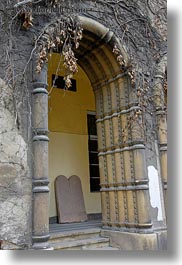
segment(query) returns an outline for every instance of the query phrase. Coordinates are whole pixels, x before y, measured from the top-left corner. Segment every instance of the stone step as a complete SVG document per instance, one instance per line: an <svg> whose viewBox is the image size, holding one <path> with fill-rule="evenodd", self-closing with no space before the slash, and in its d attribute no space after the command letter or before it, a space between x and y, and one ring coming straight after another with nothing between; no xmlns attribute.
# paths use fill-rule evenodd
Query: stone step
<svg viewBox="0 0 182 265"><path fill-rule="evenodd" d="M103 238L98 236L96 237L90 238L77 240L71 241L67 241L52 243L50 243L50 247L54 249L55 250L88 250L105 247L109 247L109 239L107 238Z"/></svg>
<svg viewBox="0 0 182 265"><path fill-rule="evenodd" d="M100 228L91 228L89 229L82 229L70 231L58 232L51 233L50 236L49 242L52 243L68 241L80 240L85 239L97 237L99 237L101 230Z"/></svg>
<svg viewBox="0 0 182 265"><path fill-rule="evenodd" d="M96 248L92 248L91 250L95 250L99 251L106 250L104 251L108 250L106 251L115 250L120 250L118 248L109 246L105 246L107 247L103 247L99 248L100 247Z"/></svg>
<svg viewBox="0 0 182 265"><path fill-rule="evenodd" d="M93 220L95 221L91 221L76 223L60 224L51 224L49 225L51 234L53 231L53 233L58 231L61 232L77 230L81 230L91 228L101 228L102 226L102 224L100 220Z"/></svg>

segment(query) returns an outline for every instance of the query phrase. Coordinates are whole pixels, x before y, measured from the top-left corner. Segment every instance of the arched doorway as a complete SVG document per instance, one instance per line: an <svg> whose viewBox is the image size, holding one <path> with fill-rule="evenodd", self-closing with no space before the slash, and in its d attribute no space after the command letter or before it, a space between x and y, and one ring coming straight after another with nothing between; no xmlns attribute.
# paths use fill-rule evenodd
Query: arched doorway
<svg viewBox="0 0 182 265"><path fill-rule="evenodd" d="M50 223L58 223L58 213L56 205L55 188L55 181L58 175L63 175L68 179L74 175L78 176L81 182L83 193L86 212L89 220L97 217L101 219L101 207L99 172L97 146L97 137L95 120L96 110L94 93L90 81L80 66L77 74L75 74L72 81L72 86L69 90L65 90L64 77L64 68L60 62L61 58L60 54L53 53L49 59L48 66L48 81L49 103L49 168L50 190ZM57 78L54 87L52 87L56 72L57 74ZM65 208L68 202L69 201L65 201ZM59 71L57 68L59 65Z"/></svg>
<svg viewBox="0 0 182 265"><path fill-rule="evenodd" d="M98 144L98 150L101 190L101 203L103 228L109 231L118 231L131 233L149 233L152 226L149 210L149 192L148 179L146 171L144 136L142 122L142 115L137 114L140 109L138 105L134 90L126 67L122 68L113 52L114 45L117 46L126 65L128 64L128 59L124 50L115 36L109 29L97 22L85 17L79 17L84 29L84 36L77 54L78 62L90 80L95 95L96 103L96 108ZM34 124L37 134L34 138L34 149L35 161L34 169L36 178L33 183L34 187L33 222L33 238L34 248L48 248L47 241L49 237L48 188L48 138L47 134L48 128L47 124L48 118L48 93L46 89L47 77L47 69L45 68L34 84L34 99L35 103ZM130 115L136 112L136 117L131 126Z"/></svg>

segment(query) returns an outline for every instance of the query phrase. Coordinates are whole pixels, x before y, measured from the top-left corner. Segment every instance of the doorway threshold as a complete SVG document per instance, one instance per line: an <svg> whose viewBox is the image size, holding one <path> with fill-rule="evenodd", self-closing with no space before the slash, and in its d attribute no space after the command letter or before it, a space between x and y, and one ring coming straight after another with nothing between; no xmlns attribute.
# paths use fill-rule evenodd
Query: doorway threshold
<svg viewBox="0 0 182 265"><path fill-rule="evenodd" d="M96 228L101 228L102 226L102 220L100 219L98 220L90 220L82 222L76 223L70 223L60 224L56 223L52 224L49 225L49 230L50 234L54 233L70 231L77 230L82 230Z"/></svg>

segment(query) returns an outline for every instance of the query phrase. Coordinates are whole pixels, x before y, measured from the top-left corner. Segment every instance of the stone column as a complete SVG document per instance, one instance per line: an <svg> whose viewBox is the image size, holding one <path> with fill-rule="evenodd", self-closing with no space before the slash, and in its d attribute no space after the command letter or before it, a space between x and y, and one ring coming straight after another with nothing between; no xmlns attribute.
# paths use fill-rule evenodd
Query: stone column
<svg viewBox="0 0 182 265"><path fill-rule="evenodd" d="M107 224L109 222L110 216L110 209L109 194L106 190L106 192L102 191L105 186L108 182L107 164L106 157L100 155L99 158L100 181L101 187L101 194L102 214L102 219L103 225ZM98 152L104 151L106 147L105 134L105 129L104 124L102 118L104 114L104 108L103 97L104 99L102 88L98 88L100 89L95 90L96 107L97 115L97 125L98 145Z"/></svg>
<svg viewBox="0 0 182 265"><path fill-rule="evenodd" d="M97 123L99 155L99 160L101 183L102 212L103 216L103 227L111 229L132 232L144 232L151 231L152 226L149 209L149 190L145 154L144 135L141 114L135 117L135 113L141 109L130 100L130 85L126 76L103 85L95 91L97 110ZM128 118L134 115L135 119L131 120Z"/></svg>
<svg viewBox="0 0 182 265"><path fill-rule="evenodd" d="M161 175L162 180L163 184L164 195L165 207L166 210L167 206L167 118L164 101L165 102L163 87L163 82L164 76L162 75L157 75L156 78L156 84L154 88L155 103L156 111L156 121L157 125L158 141L160 157Z"/></svg>
<svg viewBox="0 0 182 265"><path fill-rule="evenodd" d="M48 103L47 80L47 68L46 65L39 75L35 75L34 79L33 88L33 162L34 160L33 167L33 216L32 233L33 249L48 249L49 247L47 242L49 238L49 190L48 186L49 182L48 171L48 144L49 140L48 135Z"/></svg>
<svg viewBox="0 0 182 265"><path fill-rule="evenodd" d="M149 195L149 186L147 172L145 151L144 136L144 129L141 110L138 106L136 99L136 94L135 90L130 83L129 79L127 78L119 80L119 92L121 100L120 101L120 121L122 130L121 145L123 146L122 151L121 160L124 168L123 173L122 182L125 182L121 185L121 189L126 190L123 192L123 196L125 199L124 207L125 211L125 219L126 227L128 232L142 232L146 233L151 231L152 225L150 213L149 209L150 204Z"/></svg>

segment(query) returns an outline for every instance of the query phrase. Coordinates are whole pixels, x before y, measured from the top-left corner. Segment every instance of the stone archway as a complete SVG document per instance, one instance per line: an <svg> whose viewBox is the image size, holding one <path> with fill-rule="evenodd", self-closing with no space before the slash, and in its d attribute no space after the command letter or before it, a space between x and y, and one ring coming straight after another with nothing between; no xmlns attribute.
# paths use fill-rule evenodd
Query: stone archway
<svg viewBox="0 0 182 265"><path fill-rule="evenodd" d="M133 122L132 126L129 126L128 118L132 112L136 112L139 108L137 102L127 71L121 69L115 56L112 51L116 43L127 65L128 58L123 48L113 33L107 28L101 24L89 18L83 17L79 17L84 30L84 37L77 54L78 62L90 79L95 94L96 102L97 128L99 151L99 162L101 182L102 213L103 219L103 228L110 230L117 230L122 232L139 233L150 231L152 225L149 213L149 194L148 179L146 171L144 136L142 121L141 117ZM48 249L49 227L48 201L49 195L48 182L48 111L47 75L47 70L45 66L40 75L35 77L34 88L33 92L34 98L34 112L33 116L34 136L33 140L34 160L33 199L33 234L32 236L34 249Z"/></svg>

